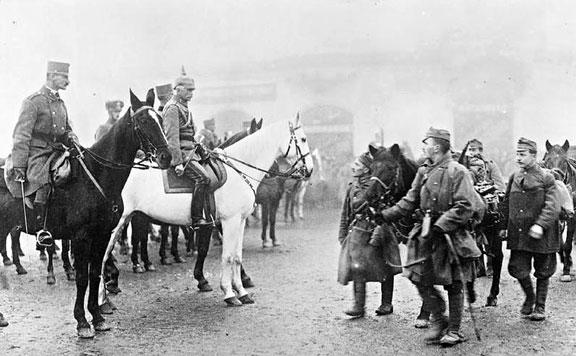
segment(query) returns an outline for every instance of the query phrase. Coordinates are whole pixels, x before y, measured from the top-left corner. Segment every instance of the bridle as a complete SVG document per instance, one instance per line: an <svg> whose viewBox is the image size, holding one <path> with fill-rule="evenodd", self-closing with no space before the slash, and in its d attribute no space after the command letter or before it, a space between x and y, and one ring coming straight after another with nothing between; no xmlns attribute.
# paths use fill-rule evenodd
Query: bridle
<svg viewBox="0 0 576 356"><path fill-rule="evenodd" d="M297 159L291 166L289 170L290 174L296 173L300 173L304 177L309 173L306 164L306 156L310 155L310 151L305 154L303 154L298 142L296 135L296 130L301 129L301 126L294 127L290 121L289 126L290 134L290 138L287 149L283 157L287 158L290 151L292 147L292 143L294 143L295 150L297 155ZM300 168L296 168L296 165L302 160L302 165Z"/></svg>
<svg viewBox="0 0 576 356"><path fill-rule="evenodd" d="M398 178L400 175L400 165L395 169L395 173L391 182L391 183L387 184L377 176L371 176L369 180L377 182L383 189L383 192L376 201L384 202L385 204L389 204L393 202L393 198L392 194L394 189L397 185Z"/></svg>

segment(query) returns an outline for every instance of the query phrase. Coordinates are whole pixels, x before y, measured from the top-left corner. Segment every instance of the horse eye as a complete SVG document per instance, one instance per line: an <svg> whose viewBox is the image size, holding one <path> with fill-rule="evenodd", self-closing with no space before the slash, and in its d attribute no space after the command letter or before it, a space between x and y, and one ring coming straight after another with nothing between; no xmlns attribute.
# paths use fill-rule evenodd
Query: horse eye
<svg viewBox="0 0 576 356"><path fill-rule="evenodd" d="M305 138L304 136L301 140L301 142L306 142L307 140L306 136Z"/></svg>

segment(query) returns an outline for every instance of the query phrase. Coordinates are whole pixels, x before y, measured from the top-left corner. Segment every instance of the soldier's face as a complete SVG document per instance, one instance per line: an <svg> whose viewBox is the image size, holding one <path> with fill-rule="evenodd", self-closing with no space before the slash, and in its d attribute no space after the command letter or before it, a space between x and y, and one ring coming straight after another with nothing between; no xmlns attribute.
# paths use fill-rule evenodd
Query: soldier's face
<svg viewBox="0 0 576 356"><path fill-rule="evenodd" d="M62 75L57 74L52 77L52 88L56 90L65 90L69 84L70 82L68 77L63 75Z"/></svg>
<svg viewBox="0 0 576 356"><path fill-rule="evenodd" d="M120 110L110 110L109 113L110 118L114 120L118 120L119 117L121 112Z"/></svg>
<svg viewBox="0 0 576 356"><path fill-rule="evenodd" d="M435 153L438 149L438 145L436 145L433 139L429 138L423 141L422 151L425 158L433 158L433 157Z"/></svg>
<svg viewBox="0 0 576 356"><path fill-rule="evenodd" d="M181 85L176 88L176 94L181 98L186 101L190 101L193 96L194 88L195 87Z"/></svg>
<svg viewBox="0 0 576 356"><path fill-rule="evenodd" d="M516 154L516 161L519 167L522 168L528 168L532 166L536 163L536 154L530 153L530 152L526 150L521 150L523 151L517 151Z"/></svg>
<svg viewBox="0 0 576 356"><path fill-rule="evenodd" d="M481 154L481 150L477 147L471 146L470 148L469 146L466 152L466 156L469 157L476 157L480 155Z"/></svg>

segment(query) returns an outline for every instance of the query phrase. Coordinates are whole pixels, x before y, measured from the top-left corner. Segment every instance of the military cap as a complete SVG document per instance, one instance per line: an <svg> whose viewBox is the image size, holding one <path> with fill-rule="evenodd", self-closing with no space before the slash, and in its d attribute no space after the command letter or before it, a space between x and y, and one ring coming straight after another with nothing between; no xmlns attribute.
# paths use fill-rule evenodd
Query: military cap
<svg viewBox="0 0 576 356"><path fill-rule="evenodd" d="M51 61L48 61L47 66L47 74L58 74L66 76L70 75L69 74L69 66L71 66L67 63Z"/></svg>
<svg viewBox="0 0 576 356"><path fill-rule="evenodd" d="M193 79L187 76L183 65L182 68L181 75L177 78L176 79L174 83L174 87L176 87L180 85L185 86L185 87L195 89L195 84Z"/></svg>
<svg viewBox="0 0 576 356"><path fill-rule="evenodd" d="M365 152L359 156L356 160L358 162L368 168L370 168L371 165L373 161L373 159L369 152Z"/></svg>
<svg viewBox="0 0 576 356"><path fill-rule="evenodd" d="M204 120L203 123L205 128L209 127L210 126L215 126L215 120L214 118L210 118L212 119Z"/></svg>
<svg viewBox="0 0 576 356"><path fill-rule="evenodd" d="M173 89L172 84L164 84L162 85L156 86L155 88L157 96L159 99L164 98L166 98L172 95L172 93Z"/></svg>
<svg viewBox="0 0 576 356"><path fill-rule="evenodd" d="M483 149L483 143L477 139L475 138L468 142L468 147L471 148L476 148L480 150L481 152Z"/></svg>
<svg viewBox="0 0 576 356"><path fill-rule="evenodd" d="M105 102L106 110L111 111L121 111L124 105L123 101L119 100L113 100Z"/></svg>
<svg viewBox="0 0 576 356"><path fill-rule="evenodd" d="M529 139L522 137L518 140L517 147L517 151L528 151L531 153L536 153L537 151L537 143Z"/></svg>
<svg viewBox="0 0 576 356"><path fill-rule="evenodd" d="M436 129L432 127L430 127L426 134L425 138L423 142L425 141L429 138L433 138L445 140L449 142L450 142L450 133L448 130L442 129Z"/></svg>

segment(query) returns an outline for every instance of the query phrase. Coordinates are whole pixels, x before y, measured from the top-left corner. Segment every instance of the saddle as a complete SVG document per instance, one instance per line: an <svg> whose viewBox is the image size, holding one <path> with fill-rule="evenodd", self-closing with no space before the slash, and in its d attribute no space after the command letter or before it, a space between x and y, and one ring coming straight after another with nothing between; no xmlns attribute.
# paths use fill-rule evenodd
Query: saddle
<svg viewBox="0 0 576 356"><path fill-rule="evenodd" d="M178 176L173 167L166 170L162 170L162 175L165 193L193 193L194 191L195 183L189 178L184 175ZM215 160L210 158L201 163L208 174L210 181L208 188L210 192L212 192L224 185L227 179L226 171L223 163L219 160Z"/></svg>
<svg viewBox="0 0 576 356"><path fill-rule="evenodd" d="M64 185L70 179L71 173L70 154L68 150L61 151L57 150L52 153L48 159L50 179L50 181L53 187L58 187ZM2 163L0 173L3 179L0 179L0 186L8 189L14 198L22 198L22 189L20 183L14 180L14 174L11 157L9 155L7 159L0 161ZM41 186L40 184L31 183L27 181L24 184L24 196L28 197L34 194Z"/></svg>

